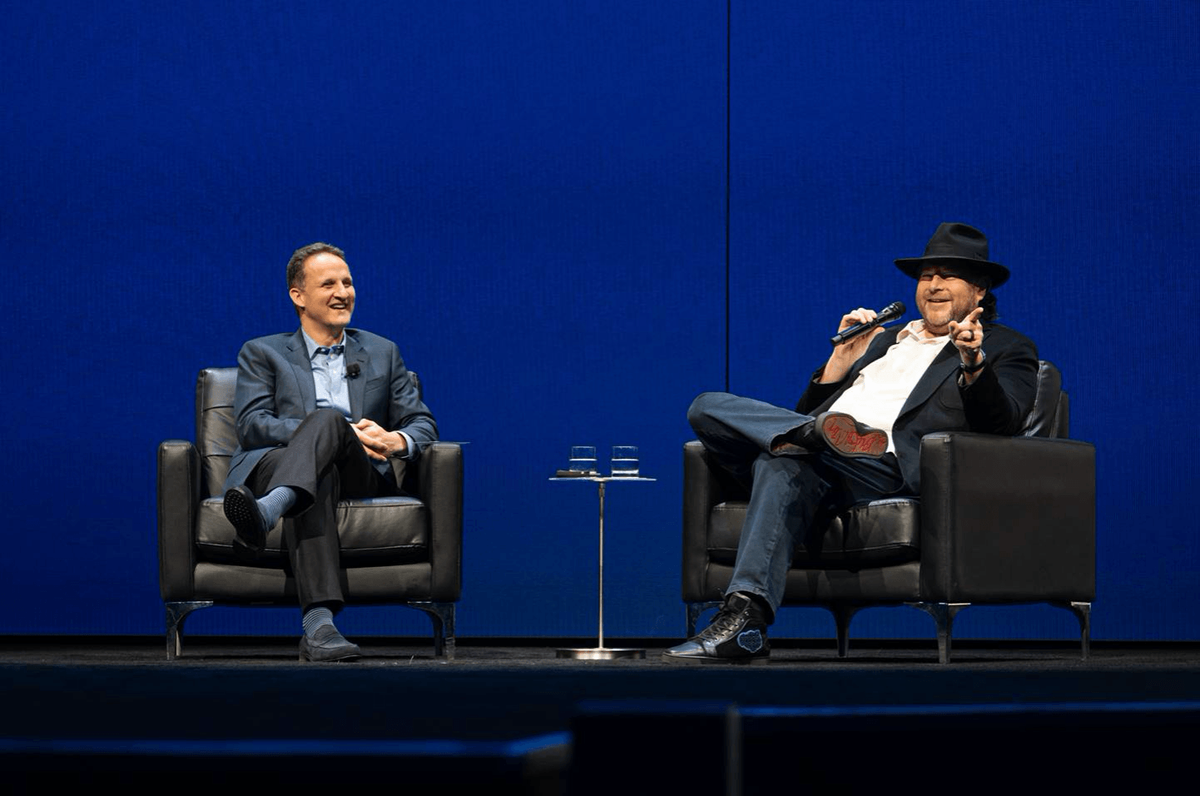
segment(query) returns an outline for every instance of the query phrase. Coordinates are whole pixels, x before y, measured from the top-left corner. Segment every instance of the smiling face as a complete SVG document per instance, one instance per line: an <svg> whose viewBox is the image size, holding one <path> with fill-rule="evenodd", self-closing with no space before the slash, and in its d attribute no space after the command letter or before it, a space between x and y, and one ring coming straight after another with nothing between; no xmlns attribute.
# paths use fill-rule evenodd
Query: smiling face
<svg viewBox="0 0 1200 796"><path fill-rule="evenodd" d="M961 322L979 303L987 291L964 278L961 271L950 264L934 264L921 269L916 290L916 304L925 324L926 333L936 336L948 334L950 321Z"/></svg>
<svg viewBox="0 0 1200 796"><path fill-rule="evenodd" d="M310 256L303 264L303 279L289 289L289 294L299 314L302 327L318 344L327 345L337 341L341 337L343 329L349 324L355 304L355 290L348 266L342 258L329 252L321 252Z"/></svg>

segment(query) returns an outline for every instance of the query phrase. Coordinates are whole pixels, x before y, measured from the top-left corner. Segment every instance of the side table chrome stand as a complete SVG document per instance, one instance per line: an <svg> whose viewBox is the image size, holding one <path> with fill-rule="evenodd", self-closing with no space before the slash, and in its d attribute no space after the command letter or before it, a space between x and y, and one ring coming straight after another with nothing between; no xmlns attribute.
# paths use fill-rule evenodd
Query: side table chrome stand
<svg viewBox="0 0 1200 796"><path fill-rule="evenodd" d="M633 648L605 648L604 631L604 531L605 487L608 482L652 482L657 479L637 476L625 477L597 476L555 477L550 481L588 481L596 483L598 488L599 518L599 568L598 589L599 595L598 646L591 648L557 648L557 657L584 660L608 660L630 658L645 659L645 650Z"/></svg>

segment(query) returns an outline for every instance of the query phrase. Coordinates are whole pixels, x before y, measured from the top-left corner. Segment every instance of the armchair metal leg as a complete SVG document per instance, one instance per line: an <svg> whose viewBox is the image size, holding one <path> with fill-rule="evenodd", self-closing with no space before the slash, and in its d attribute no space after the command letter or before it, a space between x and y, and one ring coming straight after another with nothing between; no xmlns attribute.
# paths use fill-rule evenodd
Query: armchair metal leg
<svg viewBox="0 0 1200 796"><path fill-rule="evenodd" d="M407 602L408 606L426 613L430 618L433 625L434 653L435 657L445 657L447 662L455 660L455 634L456 604L451 602Z"/></svg>
<svg viewBox="0 0 1200 796"><path fill-rule="evenodd" d="M836 623L837 641L837 653L839 658L846 658L848 654L848 631L851 620L861 607L844 604L835 604L826 606L833 615Z"/></svg>
<svg viewBox="0 0 1200 796"><path fill-rule="evenodd" d="M970 603L940 603L917 602L906 604L925 611L933 617L937 626L939 658L939 664L946 664L950 662L952 623L958 611L970 605Z"/></svg>
<svg viewBox="0 0 1200 796"><path fill-rule="evenodd" d="M179 601L165 603L166 651L168 661L172 661L181 655L182 635L183 627L186 619L190 613L196 610L213 606L214 601Z"/></svg>
<svg viewBox="0 0 1200 796"><path fill-rule="evenodd" d="M1054 605L1069 610L1076 615L1080 625L1081 639L1081 660L1088 660L1090 652L1090 615L1091 603L1087 602L1055 602Z"/></svg>
<svg viewBox="0 0 1200 796"><path fill-rule="evenodd" d="M722 605L720 601L699 601L697 602L686 602L686 631L685 638L691 638L696 635L696 628L700 615L705 611Z"/></svg>

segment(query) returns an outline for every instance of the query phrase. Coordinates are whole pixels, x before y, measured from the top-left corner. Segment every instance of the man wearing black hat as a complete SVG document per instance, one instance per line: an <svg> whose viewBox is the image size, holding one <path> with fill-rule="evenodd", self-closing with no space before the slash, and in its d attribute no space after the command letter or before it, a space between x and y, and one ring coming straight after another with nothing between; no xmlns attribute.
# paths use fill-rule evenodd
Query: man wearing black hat
<svg viewBox="0 0 1200 796"><path fill-rule="evenodd" d="M751 491L733 574L721 608L705 631L663 653L670 662L765 662L769 655L767 630L780 603L795 544L823 511L893 495L919 494L919 449L922 436L933 432L966 431L1011 435L1017 433L1035 397L1038 357L1034 343L1016 331L995 323L996 303L992 291L1009 278L1008 268L989 260L986 236L967 224L942 223L920 257L896 259L896 266L916 280L916 305L922 317L899 329L876 328L838 344L826 364L815 372L794 411L726 393L703 393L689 407L688 420L711 457ZM875 320L876 312L861 308L842 316L840 331Z"/></svg>

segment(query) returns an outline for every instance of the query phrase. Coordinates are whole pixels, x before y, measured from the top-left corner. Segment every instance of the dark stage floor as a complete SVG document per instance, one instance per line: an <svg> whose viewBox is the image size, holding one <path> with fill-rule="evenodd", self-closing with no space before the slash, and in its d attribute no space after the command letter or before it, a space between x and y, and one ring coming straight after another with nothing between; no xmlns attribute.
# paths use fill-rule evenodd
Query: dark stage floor
<svg viewBox="0 0 1200 796"><path fill-rule="evenodd" d="M190 638L181 659L167 663L162 639L0 638L0 765L32 789L55 777L185 769L202 778L237 769L265 775L285 759L301 782L349 768L370 779L402 766L411 781L459 782L470 792L486 783L505 783L513 793L590 793L627 768L652 768L666 779L709 764L713 773L688 793L754 792L750 785L785 775L777 764L799 754L807 760L805 780L813 783L862 754L878 762L881 747L936 763L944 775L960 771L984 745L1022 752L1002 766L987 760L995 783L1021 769L1020 761L1075 760L1061 775L1081 776L1077 764L1088 758L1097 784L1119 775L1167 776L1192 755L1172 751L1175 737L1194 737L1200 714L1200 645L1093 645L1091 659L1081 662L1078 647L1064 644L956 642L953 663L939 666L934 643L857 642L848 659L838 660L831 645L777 643L768 666L672 666L658 659L665 641L610 641L610 646L646 646L646 660L578 661L556 658L556 646L588 646L578 640L523 643L510 640L460 640L454 662L436 660L427 644L394 639L358 639L369 657L351 664L317 665L296 662L296 639ZM863 790L881 775L877 767L853 772ZM637 780L649 789L655 775L643 771ZM828 780L845 791L847 780Z"/></svg>

